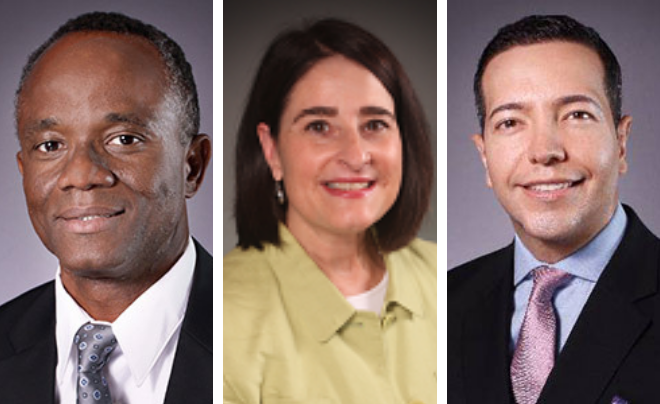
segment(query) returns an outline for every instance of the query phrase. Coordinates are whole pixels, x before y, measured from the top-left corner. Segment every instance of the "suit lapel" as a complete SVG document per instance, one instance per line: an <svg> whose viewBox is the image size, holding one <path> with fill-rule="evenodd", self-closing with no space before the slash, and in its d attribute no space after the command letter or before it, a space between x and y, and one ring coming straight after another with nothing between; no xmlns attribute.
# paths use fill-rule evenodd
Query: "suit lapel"
<svg viewBox="0 0 660 404"><path fill-rule="evenodd" d="M203 404L212 402L213 383L212 378L212 332L213 322L212 309L213 305L212 292L212 274L213 264L212 257L195 241L197 260L190 296L179 340L165 400L165 404L191 402Z"/></svg>
<svg viewBox="0 0 660 404"><path fill-rule="evenodd" d="M632 210L626 209L629 222L623 240L601 277L585 306L546 384L539 402L596 402L601 395L622 361L640 336L652 321L640 311L636 305L642 300L656 293L659 249L659 242L644 226ZM575 378L578 374L580 380L576 383Z"/></svg>
<svg viewBox="0 0 660 404"><path fill-rule="evenodd" d="M55 333L54 286L52 282L29 293L34 294L34 299L21 310L17 310L21 315L17 320L14 328L9 331L9 338L12 353L0 359L0 401L10 403L35 404L43 404L54 403L55 385L55 370L57 359L55 339Z"/></svg>
<svg viewBox="0 0 660 404"><path fill-rule="evenodd" d="M465 391L468 403L506 403L511 402L510 386L508 364L508 353L513 293L513 247L509 246L488 263L488 267L481 270L490 272L481 285L488 285L466 312L464 319L462 344L463 372L465 379Z"/></svg>

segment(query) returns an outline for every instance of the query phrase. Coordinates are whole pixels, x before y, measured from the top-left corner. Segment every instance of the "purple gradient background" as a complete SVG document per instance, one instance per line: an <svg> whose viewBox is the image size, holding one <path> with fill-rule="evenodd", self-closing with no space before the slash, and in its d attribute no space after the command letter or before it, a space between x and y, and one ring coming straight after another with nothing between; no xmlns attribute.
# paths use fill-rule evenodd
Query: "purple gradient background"
<svg viewBox="0 0 660 404"><path fill-rule="evenodd" d="M50 36L65 21L80 14L91 11L117 11L142 20L158 27L180 44L193 68L200 98L201 120L201 131L210 135L212 130L212 13L213 3L208 0L190 0L185 2L169 0L129 1L74 0L51 2L25 0L0 3L0 52L1 56L0 69L0 205L3 213L0 222L0 269L2 276L0 283L0 304L54 277L58 261L45 248L34 232L27 213L20 177L16 164L15 155L19 148L13 117L13 99L22 68L29 54ZM211 163L202 189L188 204L191 233L212 253L212 190L213 176Z"/></svg>
<svg viewBox="0 0 660 404"><path fill-rule="evenodd" d="M223 96L223 254L227 253L236 245L237 239L233 214L234 192L234 159L235 137L248 92L260 61L268 45L280 31L309 18L338 17L356 23L375 34L389 46L404 67L425 110L434 135L432 139L434 156L437 142L437 126L436 113L437 107L436 2L432 0L411 0L407 1L389 0L337 0L331 1L289 0L274 2L262 0L225 1L223 28L224 37ZM436 208L437 190L434 185L430 211L427 215L419 234L422 238L435 241L437 237L437 213Z"/></svg>
<svg viewBox="0 0 660 404"><path fill-rule="evenodd" d="M660 81L657 76L660 69L660 3L645 1L590 0L586 1L554 0L545 2L524 0L497 2L481 0L450 0L448 6L448 101L447 144L448 166L447 212L448 222L447 236L448 268L452 267L499 248L511 242L513 235L511 223L491 192L485 185L483 168L469 136L479 131L472 91L472 81L480 53L501 26L531 14L568 14L584 24L595 28L614 51L621 65L623 74L623 112L633 116L632 132L628 144L629 171L620 182L620 200L634 208L648 227L660 235L660 181L660 159L658 155L660 148L660 118L659 107Z"/></svg>

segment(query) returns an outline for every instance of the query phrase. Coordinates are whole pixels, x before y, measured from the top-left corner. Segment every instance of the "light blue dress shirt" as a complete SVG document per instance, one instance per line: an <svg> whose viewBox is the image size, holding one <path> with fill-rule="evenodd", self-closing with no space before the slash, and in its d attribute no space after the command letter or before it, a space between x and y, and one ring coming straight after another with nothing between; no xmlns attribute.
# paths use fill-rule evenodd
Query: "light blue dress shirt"
<svg viewBox="0 0 660 404"><path fill-rule="evenodd" d="M539 266L546 265L566 272L574 276L567 285L555 293L554 304L557 316L559 351L562 349L578 317L604 269L614 253L622 238L626 227L627 219L625 212L620 203L612 218L602 231L585 246L564 259L554 264L550 265L536 259L516 235L515 241L514 260L514 310L511 325L511 352L515 349L533 285L531 271Z"/></svg>

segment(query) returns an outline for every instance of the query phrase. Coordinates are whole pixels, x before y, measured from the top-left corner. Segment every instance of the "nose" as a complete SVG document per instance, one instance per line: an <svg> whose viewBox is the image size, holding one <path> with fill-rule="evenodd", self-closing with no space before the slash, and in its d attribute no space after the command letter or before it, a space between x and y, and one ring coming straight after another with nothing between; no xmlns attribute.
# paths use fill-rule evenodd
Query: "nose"
<svg viewBox="0 0 660 404"><path fill-rule="evenodd" d="M346 134L340 154L340 162L349 168L354 171L359 171L367 165L372 163L372 156L368 149L368 142L362 137L358 131L352 131Z"/></svg>
<svg viewBox="0 0 660 404"><path fill-rule="evenodd" d="M87 191L99 187L109 187L115 184L116 179L113 173L107 168L98 152L94 150L93 146L80 146L72 151L59 177L58 182L59 187L63 190L76 189Z"/></svg>
<svg viewBox="0 0 660 404"><path fill-rule="evenodd" d="M547 165L555 164L566 160L567 156L563 141L562 136L556 124L552 123L540 125L533 131L528 150L530 162L534 164Z"/></svg>

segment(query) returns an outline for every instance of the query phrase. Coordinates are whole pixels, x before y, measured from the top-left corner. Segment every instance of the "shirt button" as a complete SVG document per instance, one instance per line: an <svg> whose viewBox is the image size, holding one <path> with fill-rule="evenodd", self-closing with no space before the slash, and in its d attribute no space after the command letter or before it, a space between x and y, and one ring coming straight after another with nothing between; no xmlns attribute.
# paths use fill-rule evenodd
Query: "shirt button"
<svg viewBox="0 0 660 404"><path fill-rule="evenodd" d="M397 317L391 314L389 314L385 316L383 320L383 327L388 327L394 323Z"/></svg>

